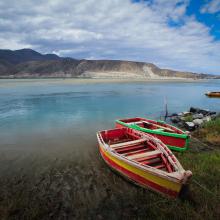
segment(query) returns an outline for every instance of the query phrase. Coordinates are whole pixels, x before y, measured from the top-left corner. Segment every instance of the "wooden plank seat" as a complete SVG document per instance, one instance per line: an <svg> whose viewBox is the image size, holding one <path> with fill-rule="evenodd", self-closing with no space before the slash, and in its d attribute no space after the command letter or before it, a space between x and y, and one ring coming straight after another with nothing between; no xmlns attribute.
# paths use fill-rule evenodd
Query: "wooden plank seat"
<svg viewBox="0 0 220 220"><path fill-rule="evenodd" d="M148 159L145 158L145 160L140 162L140 163L144 165L148 165L160 162L161 160L161 158L157 156L157 157L152 158Z"/></svg>
<svg viewBox="0 0 220 220"><path fill-rule="evenodd" d="M157 153L156 155L149 156L145 157L147 156L136 159L136 161L141 163L146 161L149 160L156 158L158 158L158 157Z"/></svg>
<svg viewBox="0 0 220 220"><path fill-rule="evenodd" d="M148 152L149 150L149 148L143 147L141 149L135 150L131 150L133 151L123 153L124 156L127 156L135 154L140 153Z"/></svg>
<svg viewBox="0 0 220 220"><path fill-rule="evenodd" d="M124 154L133 152L137 150L142 150L140 149L144 150L142 149L147 149L145 145L143 144L134 144L136 145L126 146L128 147L123 147L115 149L114 149L117 153Z"/></svg>
<svg viewBox="0 0 220 220"><path fill-rule="evenodd" d="M161 152L159 150L155 150L153 151L147 152L133 155L129 156L126 157L129 159L133 159L131 160L135 159L139 159L139 158L151 156L160 154Z"/></svg>
<svg viewBox="0 0 220 220"><path fill-rule="evenodd" d="M152 130L157 130L159 127L159 129L163 129L169 131L170 132L174 132L174 130L168 127L159 125L160 124L155 124L145 121L142 122L148 125L153 125L157 128Z"/></svg>
<svg viewBox="0 0 220 220"><path fill-rule="evenodd" d="M143 139L145 138L141 139L140 139L132 141L126 142L115 144L110 145L111 148L116 149L117 147L117 149L130 146L133 145L135 145L139 143L145 142L147 139Z"/></svg>
<svg viewBox="0 0 220 220"><path fill-rule="evenodd" d="M122 143L132 141L132 139L128 138L123 138L125 139L121 139L109 140L108 144L111 145Z"/></svg>

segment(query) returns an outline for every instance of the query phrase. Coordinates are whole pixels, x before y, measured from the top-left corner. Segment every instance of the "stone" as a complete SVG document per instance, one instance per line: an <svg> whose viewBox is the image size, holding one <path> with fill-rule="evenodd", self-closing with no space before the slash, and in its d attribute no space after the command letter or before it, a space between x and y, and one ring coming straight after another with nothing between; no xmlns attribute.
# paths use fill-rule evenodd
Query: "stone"
<svg viewBox="0 0 220 220"><path fill-rule="evenodd" d="M210 110L209 115L216 115L216 112L212 111L211 112Z"/></svg>
<svg viewBox="0 0 220 220"><path fill-rule="evenodd" d="M207 116L203 118L204 123L205 122L208 122L212 120L211 116Z"/></svg>
<svg viewBox="0 0 220 220"><path fill-rule="evenodd" d="M202 109L198 108L190 107L190 111L189 109L190 112L196 114L194 113L199 114L200 114L200 113L204 115L206 115L210 114L210 110L206 109Z"/></svg>
<svg viewBox="0 0 220 220"><path fill-rule="evenodd" d="M173 116L172 115L171 120L173 123L177 123L181 121L179 117L177 116Z"/></svg>
<svg viewBox="0 0 220 220"><path fill-rule="evenodd" d="M199 109L198 113L201 114L205 115L204 116L209 114L211 112L209 110L203 109Z"/></svg>
<svg viewBox="0 0 220 220"><path fill-rule="evenodd" d="M194 119L193 122L195 125L201 126L203 123L203 119Z"/></svg>
<svg viewBox="0 0 220 220"><path fill-rule="evenodd" d="M179 117L183 116L183 113L182 112L177 114L179 115L177 116L181 116Z"/></svg>
<svg viewBox="0 0 220 220"><path fill-rule="evenodd" d="M210 115L211 119L212 120L216 119L217 116L215 115Z"/></svg>
<svg viewBox="0 0 220 220"><path fill-rule="evenodd" d="M182 121L178 122L177 125L178 127L182 127L182 129L185 125L186 124Z"/></svg>
<svg viewBox="0 0 220 220"><path fill-rule="evenodd" d="M201 119L205 116L201 113L197 114L195 114L193 115L193 119Z"/></svg>
<svg viewBox="0 0 220 220"><path fill-rule="evenodd" d="M182 116L184 117L180 117L181 121L185 122L191 119L188 118L188 116Z"/></svg>
<svg viewBox="0 0 220 220"><path fill-rule="evenodd" d="M188 110L192 113L198 113L199 109L198 108L190 107L190 110Z"/></svg>
<svg viewBox="0 0 220 220"><path fill-rule="evenodd" d="M173 113L171 116L171 117L175 116L179 116L178 115L177 113Z"/></svg>
<svg viewBox="0 0 220 220"><path fill-rule="evenodd" d="M195 130L196 127L194 123L192 122L185 122L185 126L187 130L191 131Z"/></svg>
<svg viewBox="0 0 220 220"><path fill-rule="evenodd" d="M208 115L210 111L209 110L201 109L199 112L199 113L204 115Z"/></svg>
<svg viewBox="0 0 220 220"><path fill-rule="evenodd" d="M186 116L188 116L192 114L191 112L186 112L188 111L184 112L183 113L184 118Z"/></svg>

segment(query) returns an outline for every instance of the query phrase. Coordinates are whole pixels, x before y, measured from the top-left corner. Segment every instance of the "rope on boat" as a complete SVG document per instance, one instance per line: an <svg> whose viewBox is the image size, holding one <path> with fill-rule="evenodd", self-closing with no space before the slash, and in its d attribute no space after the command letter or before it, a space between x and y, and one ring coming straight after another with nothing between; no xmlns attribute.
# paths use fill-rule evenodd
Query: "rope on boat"
<svg viewBox="0 0 220 220"><path fill-rule="evenodd" d="M200 184L200 183L193 179L192 182L193 182L199 186L201 186L199 187L213 195L215 197L217 196L211 191L204 186ZM209 148L210 150L210 146L202 142L196 138L192 136L190 137L195 140L196 140L196 141L204 146ZM217 198L219 198L218 195Z"/></svg>
<svg viewBox="0 0 220 220"><path fill-rule="evenodd" d="M217 196L211 191L204 186L200 184L200 183L193 179L192 182L193 182L199 186L201 186L199 187L213 195L215 197L219 198L219 196Z"/></svg>
<svg viewBox="0 0 220 220"><path fill-rule="evenodd" d="M210 146L206 144L203 142L202 142L196 138L192 136L190 137L195 140L196 140L196 141L204 146L209 148L210 150Z"/></svg>

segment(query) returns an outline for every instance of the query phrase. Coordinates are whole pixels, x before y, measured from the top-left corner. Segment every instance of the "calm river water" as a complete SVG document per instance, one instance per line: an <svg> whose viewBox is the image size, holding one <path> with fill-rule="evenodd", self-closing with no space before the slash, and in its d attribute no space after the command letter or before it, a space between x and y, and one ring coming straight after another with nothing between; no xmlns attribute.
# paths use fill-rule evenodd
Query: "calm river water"
<svg viewBox="0 0 220 220"><path fill-rule="evenodd" d="M114 126L114 119L121 118L139 116L154 118L158 118L164 114L164 100L166 100L168 105L168 109L170 113L184 111L188 110L190 106L193 106L218 111L220 111L220 99L207 98L204 94L206 91L220 90L220 80L201 82L150 82L146 83L142 82L126 83L74 83L68 80L0 80L0 139L1 137L0 149L8 150L9 149L65 149L65 147L72 148L85 145L89 146L91 141L95 143L95 135L97 130L110 128Z"/></svg>

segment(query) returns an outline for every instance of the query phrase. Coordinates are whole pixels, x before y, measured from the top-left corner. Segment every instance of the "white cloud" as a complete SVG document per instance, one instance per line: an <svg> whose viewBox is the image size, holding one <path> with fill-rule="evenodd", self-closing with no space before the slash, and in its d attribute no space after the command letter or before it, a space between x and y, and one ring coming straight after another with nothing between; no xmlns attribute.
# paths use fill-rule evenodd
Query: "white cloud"
<svg viewBox="0 0 220 220"><path fill-rule="evenodd" d="M168 19L172 19L175 21L179 21L185 15L186 7L188 6L189 2L189 0L171 0L173 1L167 0L154 0L152 4L150 5L149 6L155 11L159 14Z"/></svg>
<svg viewBox="0 0 220 220"><path fill-rule="evenodd" d="M31 48L32 46L31 44L25 43L20 41L19 39L17 40L14 38L8 38L6 39L0 35L0 48L3 49L12 49L14 50L24 48Z"/></svg>
<svg viewBox="0 0 220 220"><path fill-rule="evenodd" d="M212 0L203 6L201 8L200 12L203 13L209 13L213 14L211 13L216 13L220 12L220 0Z"/></svg>
<svg viewBox="0 0 220 220"><path fill-rule="evenodd" d="M20 0L18 4L16 0L10 0L1 3L0 12L1 16L0 25L0 48L5 48L16 49L25 47L29 47L43 52L56 53L65 56L71 56L77 58L84 58L91 57L94 59L125 59L152 62L162 67L199 72L220 73L220 41L215 41L209 32L209 28L192 17L187 16L185 12L186 8L189 3L189 0L156 0L149 2L142 1L137 3L133 3L128 0L85 0L81 1L75 0L64 1L60 0L38 1L38 5L35 1Z"/></svg>

